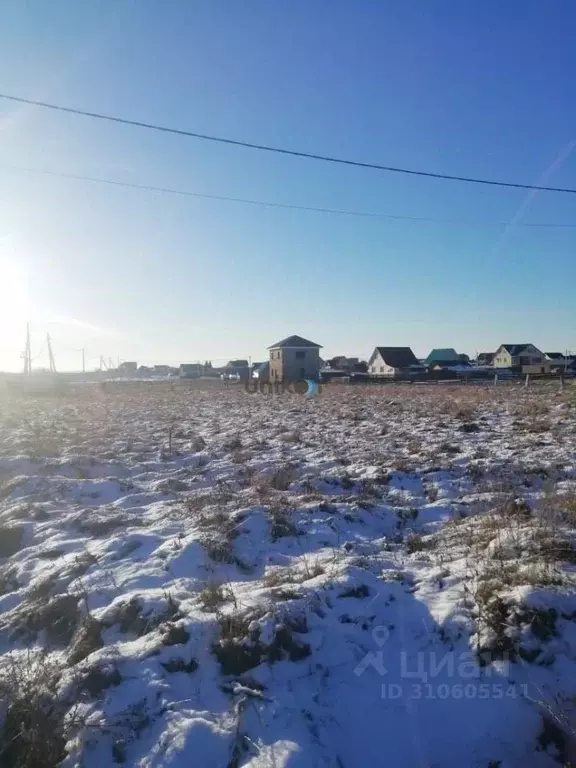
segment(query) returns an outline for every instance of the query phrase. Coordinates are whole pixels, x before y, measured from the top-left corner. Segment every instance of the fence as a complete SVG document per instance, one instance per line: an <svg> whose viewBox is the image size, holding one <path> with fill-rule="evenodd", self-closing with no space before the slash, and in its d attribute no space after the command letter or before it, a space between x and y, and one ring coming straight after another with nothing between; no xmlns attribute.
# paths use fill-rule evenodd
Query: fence
<svg viewBox="0 0 576 768"><path fill-rule="evenodd" d="M325 383L343 383L352 385L371 384L381 385L394 384L439 384L472 385L476 384L495 385L507 383L522 384L526 387L536 383L549 382L557 382L562 389L567 382L576 383L576 376L572 374L527 374L520 372L474 371L473 368L470 372L434 371L420 373L410 376L375 376L367 374L355 374L345 378L327 379Z"/></svg>

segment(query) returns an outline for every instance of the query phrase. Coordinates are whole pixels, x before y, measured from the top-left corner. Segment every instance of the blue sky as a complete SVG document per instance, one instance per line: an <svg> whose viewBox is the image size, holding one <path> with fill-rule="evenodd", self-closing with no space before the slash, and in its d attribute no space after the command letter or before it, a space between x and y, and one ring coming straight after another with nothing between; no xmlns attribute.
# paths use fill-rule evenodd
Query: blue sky
<svg viewBox="0 0 576 768"><path fill-rule="evenodd" d="M94 366L100 354L145 362L174 362L249 356L263 358L268 344L295 332L323 344L325 354L368 355L375 345L410 345L422 357L434 346L454 346L468 352L493 349L501 342L532 342L547 349L576 349L576 228L527 228L530 223L576 223L576 196L483 187L324 164L160 134L0 101L0 368L19 368L25 317L32 319L34 349L42 365L42 336L50 330L59 367L79 367L81 346ZM0 13L0 92L211 134L435 172L576 188L576 48L573 44L576 8L570 0L495 2L345 0L90 0L80 3L69 0L4 0ZM14 166L109 178L120 181L295 204L444 219L455 223L424 223L271 209L96 185L17 170ZM517 219L517 225L506 229L497 223Z"/></svg>

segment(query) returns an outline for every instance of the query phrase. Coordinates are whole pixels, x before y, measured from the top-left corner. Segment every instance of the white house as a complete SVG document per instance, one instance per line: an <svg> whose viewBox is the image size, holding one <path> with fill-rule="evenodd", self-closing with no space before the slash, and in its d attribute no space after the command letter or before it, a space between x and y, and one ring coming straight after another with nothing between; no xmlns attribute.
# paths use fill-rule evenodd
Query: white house
<svg viewBox="0 0 576 768"><path fill-rule="evenodd" d="M496 368L517 368L522 366L535 365L541 365L545 359L545 354L532 344L502 344L494 354L493 365Z"/></svg>
<svg viewBox="0 0 576 768"><path fill-rule="evenodd" d="M375 348L368 362L368 370L369 374L377 376L385 376L389 377L402 376L423 371L424 368L415 356L410 347L375 347Z"/></svg>

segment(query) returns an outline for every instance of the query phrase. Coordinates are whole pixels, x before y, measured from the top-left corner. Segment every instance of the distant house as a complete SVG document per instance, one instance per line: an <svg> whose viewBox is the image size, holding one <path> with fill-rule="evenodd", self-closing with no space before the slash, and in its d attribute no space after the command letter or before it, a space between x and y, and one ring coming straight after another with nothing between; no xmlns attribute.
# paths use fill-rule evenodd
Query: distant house
<svg viewBox="0 0 576 768"><path fill-rule="evenodd" d="M320 345L296 335L285 338L269 347L269 368L271 381L296 381L304 379L318 380L320 367Z"/></svg>
<svg viewBox="0 0 576 768"><path fill-rule="evenodd" d="M359 358L355 357L348 357L343 355L339 355L329 359L326 362L326 367L332 370L347 371L353 370L359 363Z"/></svg>
<svg viewBox="0 0 576 768"><path fill-rule="evenodd" d="M545 355L544 365L548 364L552 373L572 373L576 372L576 356L568 353L552 352L547 352Z"/></svg>
<svg viewBox="0 0 576 768"><path fill-rule="evenodd" d="M180 364L179 374L180 378L198 378L203 375L204 369L204 365L197 363L191 364Z"/></svg>
<svg viewBox="0 0 576 768"><path fill-rule="evenodd" d="M549 374L558 372L559 366L555 366L550 360L543 359L540 364L526 364L522 365L521 372L524 374Z"/></svg>
<svg viewBox="0 0 576 768"><path fill-rule="evenodd" d="M478 354L476 361L476 365L481 366L492 366L494 358L494 353L488 352L483 352Z"/></svg>
<svg viewBox="0 0 576 768"><path fill-rule="evenodd" d="M338 372L347 374L354 373L367 373L367 363L359 358L358 357L336 356L335 357L328 359L323 367L325 373L334 372Z"/></svg>
<svg viewBox="0 0 576 768"><path fill-rule="evenodd" d="M247 380L250 376L250 367L247 360L231 360L225 367L220 369L221 377L226 380ZM238 365L234 365L231 363L238 363Z"/></svg>
<svg viewBox="0 0 576 768"><path fill-rule="evenodd" d="M136 374L138 370L138 366L137 362L129 361L125 361L119 364L118 370L120 373L130 375Z"/></svg>
<svg viewBox="0 0 576 768"><path fill-rule="evenodd" d="M437 348L432 350L423 363L427 368L437 370L451 368L455 366L465 367L469 366L469 356L463 353L458 353L452 348Z"/></svg>
<svg viewBox="0 0 576 768"><path fill-rule="evenodd" d="M251 370L248 359L231 359L225 365L217 370L222 380L238 381L250 379Z"/></svg>
<svg viewBox="0 0 576 768"><path fill-rule="evenodd" d="M177 369L172 368L171 366L162 364L158 364L153 366L153 370L154 374L159 375L169 375L172 373L177 372Z"/></svg>
<svg viewBox="0 0 576 768"><path fill-rule="evenodd" d="M368 371L371 375L392 377L399 376L403 376L423 371L425 369L414 354L410 347L375 347L375 348L368 362Z"/></svg>
<svg viewBox="0 0 576 768"><path fill-rule="evenodd" d="M428 366L429 370L451 370L457 372L464 372L468 370L472 367L468 360L455 359L457 360L437 360Z"/></svg>
<svg viewBox="0 0 576 768"><path fill-rule="evenodd" d="M567 353L555 352L546 352L545 355L546 359L550 361L554 365L561 366L565 366L569 367L575 363L576 363L576 355L571 354Z"/></svg>
<svg viewBox="0 0 576 768"><path fill-rule="evenodd" d="M502 344L494 354L493 364L495 368L513 368L520 369L524 366L532 366L541 365L545 359L544 353L531 344Z"/></svg>
<svg viewBox="0 0 576 768"><path fill-rule="evenodd" d="M270 364L268 360L264 362L255 364L253 367L252 376L253 379L256 379L261 382L265 382L269 381L270 373Z"/></svg>
<svg viewBox="0 0 576 768"><path fill-rule="evenodd" d="M434 348L423 362L424 365L429 367L439 361L445 362L450 361L457 362L460 358L457 352L452 348Z"/></svg>

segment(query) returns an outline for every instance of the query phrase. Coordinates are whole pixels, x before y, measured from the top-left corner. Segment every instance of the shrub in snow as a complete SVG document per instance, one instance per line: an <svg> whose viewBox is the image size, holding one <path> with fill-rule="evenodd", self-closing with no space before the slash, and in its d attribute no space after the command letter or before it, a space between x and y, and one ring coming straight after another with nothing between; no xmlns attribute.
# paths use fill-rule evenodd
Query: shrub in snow
<svg viewBox="0 0 576 768"><path fill-rule="evenodd" d="M0 558L12 556L20 550L23 536L23 528L18 526L0 526Z"/></svg>
<svg viewBox="0 0 576 768"><path fill-rule="evenodd" d="M72 639L80 620L79 595L60 595L49 599L39 599L32 601L24 601L10 614L6 616L5 623L11 630L11 636L15 639L23 639L27 642L37 641L40 633L44 633L45 641L48 647L61 646L66 647Z"/></svg>
<svg viewBox="0 0 576 768"><path fill-rule="evenodd" d="M76 664L88 657L92 653L100 648L104 645L101 633L102 625L89 615L80 627L70 646L68 658L68 663L72 665Z"/></svg>
<svg viewBox="0 0 576 768"><path fill-rule="evenodd" d="M65 758L66 730L64 719L65 709L57 697L59 674L57 667L50 662L46 655L40 652L24 652L10 655L0 666L0 764L4 768L54 768Z"/></svg>
<svg viewBox="0 0 576 768"><path fill-rule="evenodd" d="M221 635L219 641L213 645L213 651L219 662L223 675L240 675L264 662L272 663L285 659L296 662L308 657L311 652L310 646L294 636L294 632L307 631L305 618L301 617L293 620L279 621L269 615L256 619L253 614L235 614L220 617Z"/></svg>
<svg viewBox="0 0 576 768"><path fill-rule="evenodd" d="M162 638L163 645L169 646L187 643L190 638L189 632L181 625L170 625Z"/></svg>
<svg viewBox="0 0 576 768"><path fill-rule="evenodd" d="M198 662L193 658L187 661L180 657L177 657L170 659L166 662L162 663L163 668L169 673L185 672L189 674L195 672L198 668Z"/></svg>
<svg viewBox="0 0 576 768"><path fill-rule="evenodd" d="M199 599L202 605L203 610L214 612L222 605L226 602L228 598L223 585L217 582L209 582L204 586L199 594Z"/></svg>

